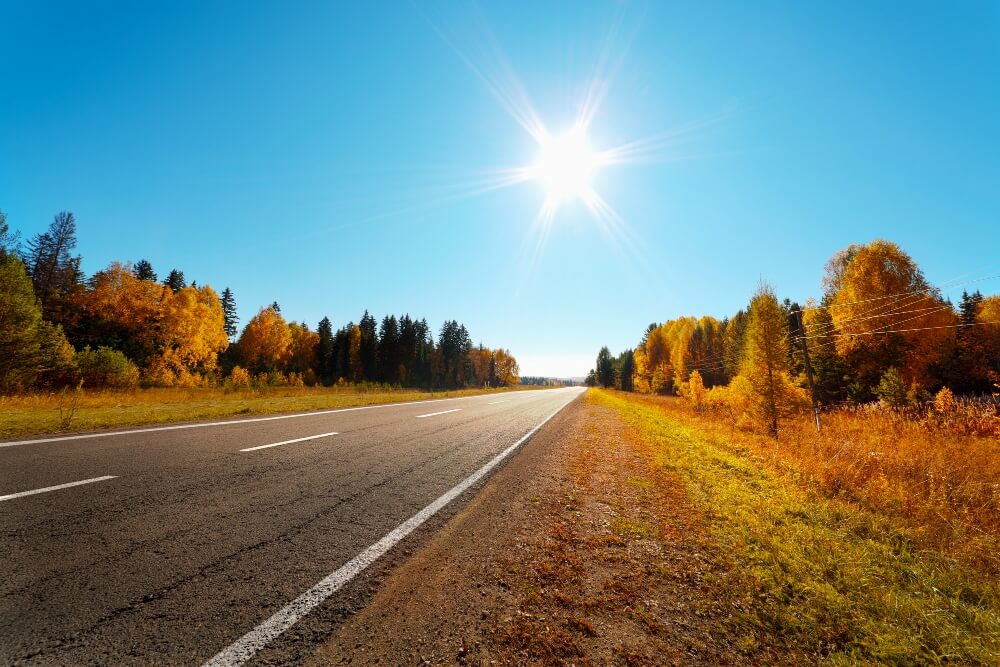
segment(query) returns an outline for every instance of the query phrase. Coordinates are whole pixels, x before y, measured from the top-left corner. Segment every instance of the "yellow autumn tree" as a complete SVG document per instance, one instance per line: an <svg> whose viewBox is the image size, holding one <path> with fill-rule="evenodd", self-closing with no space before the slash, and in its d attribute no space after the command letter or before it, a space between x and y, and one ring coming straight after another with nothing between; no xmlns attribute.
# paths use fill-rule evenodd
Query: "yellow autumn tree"
<svg viewBox="0 0 1000 667"><path fill-rule="evenodd" d="M80 313L79 334L76 338L78 344L90 344L95 347L113 340L114 346L139 365L145 367L161 348L161 320L164 300L170 292L165 286L155 282L135 278L129 265L114 261L105 269L94 274L90 281L90 288L74 294L76 310Z"/></svg>
<svg viewBox="0 0 1000 667"><path fill-rule="evenodd" d="M864 381L873 386L885 368L897 367L906 384L930 385L929 370L941 357L955 333L952 327L958 321L954 311L927 282L915 262L893 242L877 240L862 246L853 246L837 254L828 264L824 284L829 291L829 309L835 329L832 333L838 353L846 359Z"/></svg>
<svg viewBox="0 0 1000 667"><path fill-rule="evenodd" d="M350 375L354 382L360 382L364 377L364 370L361 355L361 331L359 325L352 325L350 329L348 340L348 360Z"/></svg>
<svg viewBox="0 0 1000 667"><path fill-rule="evenodd" d="M319 343L319 334L309 329L308 324L293 322L288 325L291 338L287 367L290 372L300 373L306 376L314 374L317 363L317 347Z"/></svg>
<svg viewBox="0 0 1000 667"><path fill-rule="evenodd" d="M753 420L762 425L773 438L778 438L779 421L801 406L806 398L801 389L795 386L789 375L789 344L786 312L779 303L772 288L765 283L761 283L751 302L740 371L741 383L734 383L733 389L744 387L751 395L743 398L748 400Z"/></svg>
<svg viewBox="0 0 1000 667"><path fill-rule="evenodd" d="M492 352L494 371L494 375L499 386L511 386L516 385L519 381L519 367L517 362L513 355L507 350L498 348Z"/></svg>
<svg viewBox="0 0 1000 667"><path fill-rule="evenodd" d="M216 372L218 355L228 347L224 317L220 300L212 288L208 286L182 288L176 292L164 290L161 308L158 346L161 351L149 362L150 375L158 384L187 386L199 383L206 374Z"/></svg>
<svg viewBox="0 0 1000 667"><path fill-rule="evenodd" d="M243 362L243 366L255 373L282 370L289 359L292 337L290 330L282 315L273 307L263 308L246 324L237 343L239 356Z"/></svg>

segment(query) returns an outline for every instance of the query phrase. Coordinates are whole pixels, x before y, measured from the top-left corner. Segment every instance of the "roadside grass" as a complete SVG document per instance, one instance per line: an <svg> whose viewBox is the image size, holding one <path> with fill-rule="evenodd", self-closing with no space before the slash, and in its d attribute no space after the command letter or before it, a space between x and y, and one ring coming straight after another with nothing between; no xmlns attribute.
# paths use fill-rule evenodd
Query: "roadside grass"
<svg viewBox="0 0 1000 667"><path fill-rule="evenodd" d="M252 415L343 408L387 403L470 396L488 393L518 391L519 387L503 389L470 389L446 391L425 391L409 389L347 387L269 387L238 389L215 387L181 388L150 388L125 391L70 391L9 396L0 396L0 439L55 433L76 432L163 423Z"/></svg>
<svg viewBox="0 0 1000 667"><path fill-rule="evenodd" d="M761 456L750 448L734 444L723 429L708 428L698 417L683 418L658 401L593 389L588 400L613 409L629 427L630 435L651 447L657 468L680 482L692 504L703 512L705 538L718 568L729 574L714 580L717 590L709 593L731 605L731 614L718 620L736 640L733 647L754 663L776 647L783 647L791 654L806 654L833 664L1000 664L1000 588L995 577L964 565L936 550L920 549L917 531L848 499L827 497L820 485L804 481L802 472L787 458Z"/></svg>

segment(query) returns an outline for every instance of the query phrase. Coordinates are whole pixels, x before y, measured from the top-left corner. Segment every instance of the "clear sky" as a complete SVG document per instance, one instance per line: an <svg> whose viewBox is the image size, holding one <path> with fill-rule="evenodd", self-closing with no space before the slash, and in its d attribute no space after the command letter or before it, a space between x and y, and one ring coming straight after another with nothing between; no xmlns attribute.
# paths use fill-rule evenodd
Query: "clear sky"
<svg viewBox="0 0 1000 667"><path fill-rule="evenodd" d="M314 324L327 314L338 327L365 311L426 316L435 330L446 317L464 321L476 341L512 349L524 374L583 375L603 343L616 352L635 344L647 324L687 314L730 315L745 304L761 276L793 300L819 295L823 262L842 246L881 237L896 241L918 261L933 284L950 283L953 298L973 278L1000 273L1000 2L719 3L507 2L486 4L283 2L1 2L0 6L0 207L26 236L39 232L59 210L73 210L87 273L116 260L149 259L162 277L175 266L200 284L233 288L243 323L260 307L277 299L286 317ZM533 164L540 148L518 121L530 109L555 136L574 124L589 89L604 91L586 132L591 147L601 151L639 140L642 158L597 169L591 184L620 221L609 231L581 200L567 200L555 211L539 252L537 219L547 191L537 180L496 188L499 170ZM1000 279L968 285L1000 293Z"/></svg>

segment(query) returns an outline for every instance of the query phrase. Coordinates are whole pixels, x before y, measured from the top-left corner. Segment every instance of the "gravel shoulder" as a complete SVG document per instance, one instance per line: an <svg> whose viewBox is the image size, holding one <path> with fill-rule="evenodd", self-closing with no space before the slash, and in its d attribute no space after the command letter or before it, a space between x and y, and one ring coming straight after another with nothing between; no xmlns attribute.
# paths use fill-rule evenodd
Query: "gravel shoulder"
<svg viewBox="0 0 1000 667"><path fill-rule="evenodd" d="M745 662L719 623L730 611L717 593L722 572L714 572L700 525L702 518L673 479L654 464L651 451L629 435L614 411L585 397L564 410L485 485L483 489L416 552L386 576L368 604L349 619L307 660L307 665L384 664L729 664Z"/></svg>

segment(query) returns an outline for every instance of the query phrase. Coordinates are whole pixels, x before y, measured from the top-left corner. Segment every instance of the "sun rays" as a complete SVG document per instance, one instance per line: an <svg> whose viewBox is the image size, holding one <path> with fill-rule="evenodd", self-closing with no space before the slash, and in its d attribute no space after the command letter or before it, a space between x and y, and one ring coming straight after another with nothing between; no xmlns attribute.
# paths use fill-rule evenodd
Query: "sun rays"
<svg viewBox="0 0 1000 667"><path fill-rule="evenodd" d="M628 224L600 193L599 177L603 172L629 164L669 161L683 158L670 150L713 121L698 122L612 146L600 146L593 131L600 120L600 113L637 31L640 21L631 24L633 29L627 31L624 13L619 10L602 40L591 50L595 57L592 71L580 83L576 103L570 107L572 122L563 127L550 127L544 122L524 84L479 13L473 19L474 31L466 25L451 34L464 37L465 50L427 15L423 16L432 29L536 146L534 159L526 164L473 170L449 183L429 188L419 208L534 183L540 185L543 193L538 209L523 241L522 260L527 275L533 274L544 256L547 243L563 209L582 204L610 249L624 256L630 265L648 267L638 242Z"/></svg>

